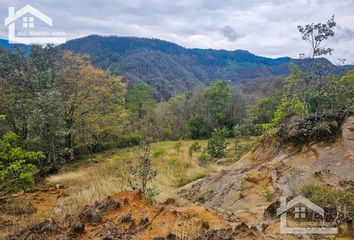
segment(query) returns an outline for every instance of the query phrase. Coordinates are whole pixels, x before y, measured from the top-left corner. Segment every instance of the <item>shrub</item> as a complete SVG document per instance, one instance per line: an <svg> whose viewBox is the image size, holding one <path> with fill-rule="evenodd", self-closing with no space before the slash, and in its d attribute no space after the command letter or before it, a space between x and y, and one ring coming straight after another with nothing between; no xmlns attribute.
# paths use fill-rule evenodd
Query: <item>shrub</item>
<svg viewBox="0 0 354 240"><path fill-rule="evenodd" d="M166 154L167 150L166 152L166 149L162 148L160 148L153 150L153 154L152 152L153 157L157 158Z"/></svg>
<svg viewBox="0 0 354 240"><path fill-rule="evenodd" d="M272 199L274 192L271 188L268 187L264 189L262 193L263 193L263 196L267 199L265 200L270 201Z"/></svg>
<svg viewBox="0 0 354 240"><path fill-rule="evenodd" d="M176 151L177 152L179 153L183 143L180 139L179 141L176 142L173 147Z"/></svg>
<svg viewBox="0 0 354 240"><path fill-rule="evenodd" d="M264 130L264 129L261 124L254 124L254 123L250 121L246 121L246 122L240 125L236 125L233 130L236 134L233 135L238 136L258 136L262 134ZM237 134L239 135L236 135Z"/></svg>
<svg viewBox="0 0 354 240"><path fill-rule="evenodd" d="M46 158L42 152L31 152L21 149L19 142L20 142L19 137L15 134L10 132L4 135L0 140L0 195L4 195L16 192L30 188L34 187L34 181L33 174L37 172L35 164L39 164Z"/></svg>
<svg viewBox="0 0 354 240"><path fill-rule="evenodd" d="M309 199L313 202L324 208L329 212L333 212L334 210L336 216L341 216L341 219L337 219L340 220L338 221L347 219L349 220L354 217L354 194L350 191L341 190L328 186L307 185L302 188L302 192L303 196Z"/></svg>
<svg viewBox="0 0 354 240"><path fill-rule="evenodd" d="M198 162L200 166L205 167L208 165L209 161L209 157L207 153L207 149L204 149L201 154L198 158Z"/></svg>
<svg viewBox="0 0 354 240"><path fill-rule="evenodd" d="M197 116L195 117L191 117L188 121L188 128L192 139L198 139L203 137L206 136L205 123L205 121L203 117Z"/></svg>
<svg viewBox="0 0 354 240"><path fill-rule="evenodd" d="M188 152L189 158L192 158L193 152L199 152L201 149L201 147L198 142L194 142L189 148Z"/></svg>
<svg viewBox="0 0 354 240"><path fill-rule="evenodd" d="M313 140L321 141L325 140L329 140L335 137L338 132L340 125L343 120L345 115L340 113L336 114L327 114L320 116L316 116L312 114L303 119L296 119L288 124L282 123L278 129L278 135L282 141L286 142L301 143L307 143Z"/></svg>
<svg viewBox="0 0 354 240"><path fill-rule="evenodd" d="M138 133L132 133L130 134L122 135L117 142L116 145L118 148L122 148L136 146L140 144L142 140L142 136Z"/></svg>
<svg viewBox="0 0 354 240"><path fill-rule="evenodd" d="M128 181L131 188L136 191L140 192L150 197L156 193L158 193L156 186L150 187L148 186L148 182L152 181L156 176L157 172L151 169L151 146L149 142L143 141L137 150L139 158L139 163L135 166L130 168L131 177Z"/></svg>
<svg viewBox="0 0 354 240"><path fill-rule="evenodd" d="M161 140L167 140L172 139L173 133L171 129L169 128L164 128L162 131L161 136Z"/></svg>
<svg viewBox="0 0 354 240"><path fill-rule="evenodd" d="M255 142L250 140L242 144L238 141L235 141L235 161L236 161L240 160L243 155L250 151L255 144Z"/></svg>
<svg viewBox="0 0 354 240"><path fill-rule="evenodd" d="M226 137L227 137L229 133L227 129L225 128L221 128L223 129L215 128L213 132L211 137L208 141L207 150L209 155L215 158L219 158L223 156L227 145L226 141Z"/></svg>

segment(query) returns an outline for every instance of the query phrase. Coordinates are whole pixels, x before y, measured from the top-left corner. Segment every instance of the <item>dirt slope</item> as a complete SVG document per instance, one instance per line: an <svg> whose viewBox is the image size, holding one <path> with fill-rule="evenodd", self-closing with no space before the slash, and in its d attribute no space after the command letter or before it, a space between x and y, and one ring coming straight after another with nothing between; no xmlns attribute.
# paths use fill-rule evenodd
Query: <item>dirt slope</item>
<svg viewBox="0 0 354 240"><path fill-rule="evenodd" d="M192 183L182 188L178 193L182 203L189 202L198 202L209 208L217 209L222 212L226 212L231 211L243 221L254 224L261 230L263 224L271 224L275 223L264 217L265 211L270 204L275 202L279 199L281 195L290 196L298 193L301 186L307 184L320 184L333 186L343 188L352 188L354 181L354 116L350 116L343 124L341 134L334 143L314 143L296 150L288 148L282 151L275 149L268 139L263 139L261 147L249 153L236 163L229 169L213 175ZM273 196L267 196L267 192L274 192Z"/></svg>
<svg viewBox="0 0 354 240"><path fill-rule="evenodd" d="M101 202L97 202L94 206L86 206L79 216L68 216L62 224L47 220L30 226L5 239L59 239L63 240L68 239L100 239L104 240L123 239L139 239L143 240L153 239L157 240L168 239L213 239L217 240L222 239L263 239L262 235L255 227L250 227L231 216L225 217L212 212L201 206L193 205L178 207L173 199L168 199L165 203L158 205L153 205L143 196L135 192L121 192Z"/></svg>

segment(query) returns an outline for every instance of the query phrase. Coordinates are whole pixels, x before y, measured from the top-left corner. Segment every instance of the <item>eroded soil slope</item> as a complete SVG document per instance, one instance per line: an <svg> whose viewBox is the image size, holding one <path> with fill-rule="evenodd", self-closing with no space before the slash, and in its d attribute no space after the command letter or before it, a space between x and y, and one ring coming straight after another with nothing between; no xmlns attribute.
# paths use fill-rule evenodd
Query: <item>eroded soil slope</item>
<svg viewBox="0 0 354 240"><path fill-rule="evenodd" d="M157 205L153 205L144 197L138 193L134 192L121 192L107 199L92 206L86 206L79 216L68 216L63 223L47 220L21 230L6 239L103 239L107 240L112 239L153 239L157 240L168 239L259 239L263 239L262 235L255 227L249 226L233 216L223 216L207 210L205 207L193 205L178 207L173 199L168 199L165 203Z"/></svg>
<svg viewBox="0 0 354 240"><path fill-rule="evenodd" d="M297 195L303 185L312 184L327 185L343 189L354 188L354 118L352 114L343 124L340 136L333 143L315 143L299 148L292 146L288 148L276 148L270 139L265 138L261 141L263 145L245 156L231 167L218 173L209 175L201 180L191 183L180 190L179 195L181 202L198 202L209 208L216 209L222 212L232 212L243 221L251 223L261 229L265 225L272 225L277 224L277 220L267 218L267 207L276 205L281 195L290 196ZM275 228L269 228L270 233L275 233Z"/></svg>

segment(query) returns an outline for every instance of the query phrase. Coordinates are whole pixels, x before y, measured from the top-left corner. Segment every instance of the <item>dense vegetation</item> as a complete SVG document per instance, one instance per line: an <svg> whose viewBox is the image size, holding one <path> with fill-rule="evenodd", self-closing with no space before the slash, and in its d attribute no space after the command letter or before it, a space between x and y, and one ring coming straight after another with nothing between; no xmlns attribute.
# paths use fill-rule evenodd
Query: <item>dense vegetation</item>
<svg viewBox="0 0 354 240"><path fill-rule="evenodd" d="M346 221L351 231L353 227L352 222L353 224L354 210L354 195L352 191L346 191L332 188L332 187L327 186L307 185L302 188L302 194L313 202L323 207L326 211L326 215L327 221L334 221L337 223L344 221Z"/></svg>
<svg viewBox="0 0 354 240"><path fill-rule="evenodd" d="M128 90L127 99L127 109L129 113L129 122L126 128L126 133L134 137L137 133L142 135L142 137L147 136L160 140L187 138L198 139L209 137L215 128L225 128L231 132L227 136L233 136L233 127L237 124L241 124L247 114L247 106L250 101L249 97L238 90L228 85L226 81L222 80L216 80L211 83L210 86L196 89L183 95L177 95L168 100L157 103L153 100L152 92L148 85L139 84Z"/></svg>
<svg viewBox="0 0 354 240"><path fill-rule="evenodd" d="M9 133L4 134L0 140L0 197L9 193L17 192L21 190L33 187L35 185L33 177L33 174L36 173L37 169L35 165L39 165L43 161L45 160L45 155L41 152L33 152L27 151L21 148L21 141L19 137L14 133Z"/></svg>
<svg viewBox="0 0 354 240"><path fill-rule="evenodd" d="M109 69L112 73L123 76L130 86L138 83L146 83L151 87L157 99L168 99L176 93L181 93L191 89L205 85L216 79L224 79L229 81L234 84L248 82L253 79L274 76L285 76L290 73L288 65L291 62L298 64L304 63L307 67L310 63L309 59L301 60L292 59L287 57L274 59L257 56L246 51L240 50L233 51L205 49L187 49L170 42L153 39L111 36L107 37L93 35L87 37L70 41L59 47L80 54L88 54L92 59L93 65L105 69ZM330 73L338 73L342 72L343 67L337 67L324 58L319 58L315 61L325 66Z"/></svg>
<svg viewBox="0 0 354 240"><path fill-rule="evenodd" d="M116 139L122 128L122 121L125 115L124 100L126 86L120 78L114 77L107 72L93 67L87 58L73 55L67 52L61 53L51 46L43 48L39 46L32 46L30 55L26 56L22 50L2 54L0 60L0 112L5 115L4 128L1 129L3 134L7 131L13 131L20 139L20 147L32 151L42 150L47 160L38 162L35 164L44 175L48 168L54 170L58 164L75 158L75 153L96 151L104 145Z"/></svg>

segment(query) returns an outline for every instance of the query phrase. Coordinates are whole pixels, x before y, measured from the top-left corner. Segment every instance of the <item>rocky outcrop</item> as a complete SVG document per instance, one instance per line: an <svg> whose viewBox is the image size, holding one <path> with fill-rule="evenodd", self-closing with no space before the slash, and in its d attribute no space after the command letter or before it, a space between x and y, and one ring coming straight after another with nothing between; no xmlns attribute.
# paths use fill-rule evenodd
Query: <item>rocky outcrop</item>
<svg viewBox="0 0 354 240"><path fill-rule="evenodd" d="M314 184L327 185L342 188L346 187L353 188L354 178L354 116L352 115L343 122L339 136L333 143L312 143L297 149L290 147L281 149L276 147L268 141L261 141L261 146L246 155L239 161L230 168L208 176L181 188L178 195L183 203L190 202L197 202L220 212L232 212L243 221L255 223L260 229L265 220L265 211L271 204L276 202L281 195L290 196L299 193L301 186L309 184Z"/></svg>

